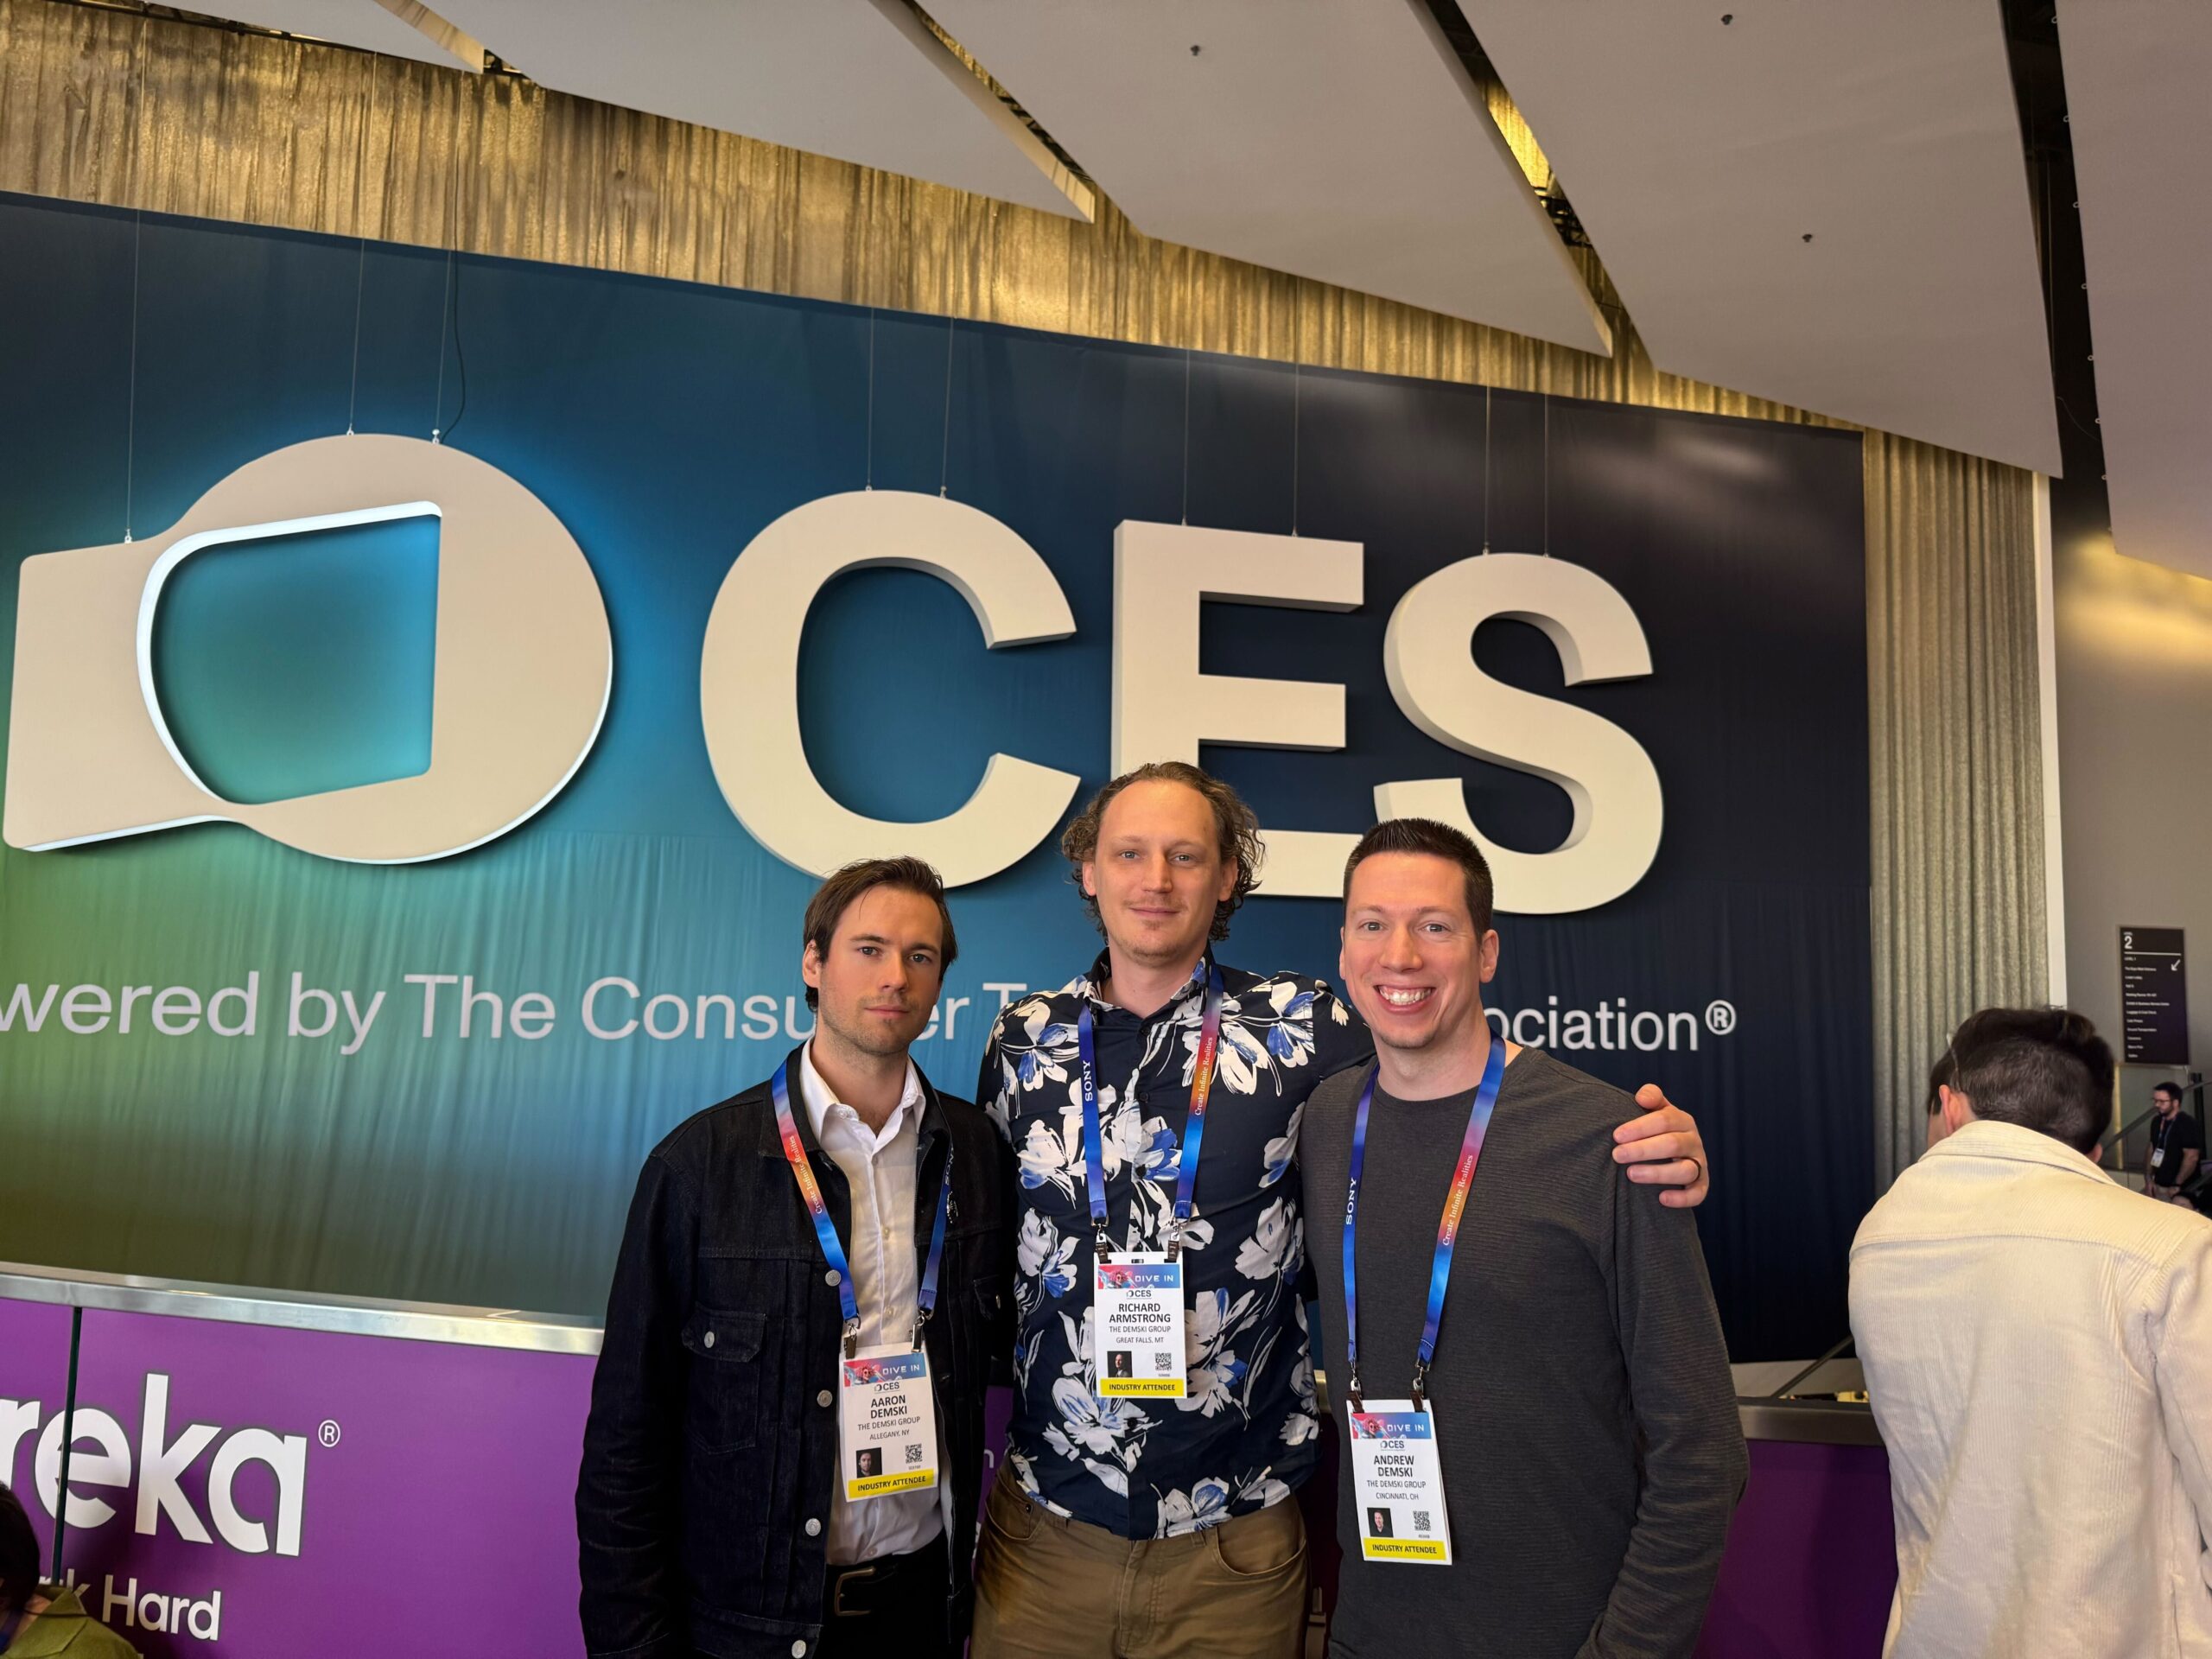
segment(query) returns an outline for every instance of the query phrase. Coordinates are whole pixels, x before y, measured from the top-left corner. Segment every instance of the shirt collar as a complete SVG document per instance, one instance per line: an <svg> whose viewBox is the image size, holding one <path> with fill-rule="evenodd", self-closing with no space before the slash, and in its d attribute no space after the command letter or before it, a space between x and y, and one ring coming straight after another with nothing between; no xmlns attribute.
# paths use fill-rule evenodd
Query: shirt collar
<svg viewBox="0 0 2212 1659"><path fill-rule="evenodd" d="M2018 1124L1978 1118L1966 1123L1925 1154L1923 1161L1952 1157L2039 1164L2077 1177L2113 1184L2110 1174L2069 1146L2051 1136Z"/></svg>
<svg viewBox="0 0 2212 1659"><path fill-rule="evenodd" d="M823 1141L824 1122L831 1108L841 1103L817 1069L811 1058L812 1039L802 1046L799 1075L800 1093L817 1143ZM880 1132L868 1131L864 1122L862 1131L872 1134L878 1150L897 1136L911 1116L918 1128L925 1101L918 1071L908 1058L901 1097Z"/></svg>
<svg viewBox="0 0 2212 1659"><path fill-rule="evenodd" d="M1210 945L1194 969L1192 976L1180 991L1150 1018L1172 1020L1180 1022L1194 1021L1201 1017L1209 974L1215 969L1215 960ZM1110 955L1107 950L1101 950L1088 972L1077 981L1075 988L1079 1000L1090 1001L1101 1013L1110 1011L1127 1014L1127 1010L1104 998L1099 988L1110 980Z"/></svg>

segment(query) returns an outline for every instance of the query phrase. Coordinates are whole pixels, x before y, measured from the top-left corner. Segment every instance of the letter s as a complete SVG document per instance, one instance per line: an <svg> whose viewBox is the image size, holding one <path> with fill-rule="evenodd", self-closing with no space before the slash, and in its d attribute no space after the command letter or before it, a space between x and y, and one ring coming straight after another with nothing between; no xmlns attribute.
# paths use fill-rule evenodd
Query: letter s
<svg viewBox="0 0 2212 1659"><path fill-rule="evenodd" d="M1629 733L1585 709L1505 685L1483 672L1471 659L1471 638L1482 621L1501 616L1531 623L1546 632L1560 655L1567 685L1648 676L1652 671L1649 647L1637 617L1619 593L1595 573L1565 561L1521 554L1493 554L1462 560L1416 583L1393 610L1384 646L1386 676L1394 697L1408 718L1432 738L1470 755L1548 779L1567 791L1574 808L1572 828L1560 848L1546 853L1521 853L1491 843L1472 823L1459 779L1384 783L1375 792L1382 817L1427 817L1452 823L1472 835L1494 868L1503 910L1528 915L1594 909L1630 891L1649 868L1660 844L1664 808L1659 777L1647 753Z"/></svg>

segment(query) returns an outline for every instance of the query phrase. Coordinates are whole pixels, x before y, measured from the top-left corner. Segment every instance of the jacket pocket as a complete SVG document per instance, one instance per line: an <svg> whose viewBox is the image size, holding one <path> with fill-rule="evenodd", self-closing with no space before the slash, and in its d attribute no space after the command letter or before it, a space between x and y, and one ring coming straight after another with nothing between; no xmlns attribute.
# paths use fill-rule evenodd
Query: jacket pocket
<svg viewBox="0 0 2212 1659"><path fill-rule="evenodd" d="M698 1304L685 1321L680 1338L689 1357L685 1428L689 1441L705 1452L727 1452L752 1447L758 1438L761 1395L761 1353L766 1327L765 1316L757 1313L722 1310Z"/></svg>

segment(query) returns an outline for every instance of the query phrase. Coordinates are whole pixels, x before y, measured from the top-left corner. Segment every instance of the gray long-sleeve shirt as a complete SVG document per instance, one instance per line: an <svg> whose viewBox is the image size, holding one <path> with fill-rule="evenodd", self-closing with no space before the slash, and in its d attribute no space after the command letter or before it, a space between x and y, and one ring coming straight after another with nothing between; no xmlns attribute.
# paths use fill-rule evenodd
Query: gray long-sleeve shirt
<svg viewBox="0 0 2212 1659"><path fill-rule="evenodd" d="M1454 1560L1449 1568L1361 1560L1346 1428L1345 1313L1341 1249L1352 1124L1364 1071L1340 1072L1315 1089L1301 1123L1300 1160L1339 1459L1338 1536L1346 1552L1330 1651L1345 1659L1479 1654L1492 1659L1604 1659L1692 1654L1747 1465L1726 1356L1693 1216L1659 1204L1657 1189L1633 1185L1611 1160L1612 1128L1638 1114L1629 1096L1531 1048L1509 1065L1462 1222L1428 1393L1435 1416ZM1434 1101L1400 1102L1378 1089L1370 1116L1358 1217L1360 1370L1368 1399L1407 1397L1422 1325L1437 1229L1467 1122L1471 1091Z"/></svg>

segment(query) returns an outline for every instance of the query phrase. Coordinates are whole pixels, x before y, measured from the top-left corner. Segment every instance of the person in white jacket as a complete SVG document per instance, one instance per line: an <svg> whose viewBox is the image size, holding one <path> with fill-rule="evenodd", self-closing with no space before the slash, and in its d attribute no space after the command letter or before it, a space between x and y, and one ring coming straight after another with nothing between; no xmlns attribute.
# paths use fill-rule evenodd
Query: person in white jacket
<svg viewBox="0 0 2212 1659"><path fill-rule="evenodd" d="M1852 1248L1851 1315L1874 1415L1889 1452L1899 1574L1884 1653L1893 1659L2063 1655L2088 1659L2212 1659L2212 1220L2123 1189L2091 1160L2112 1113L2113 1057L2087 1018L2060 1009L1989 1009L1971 1017L1955 1036L1930 1149L1869 1212Z"/></svg>

